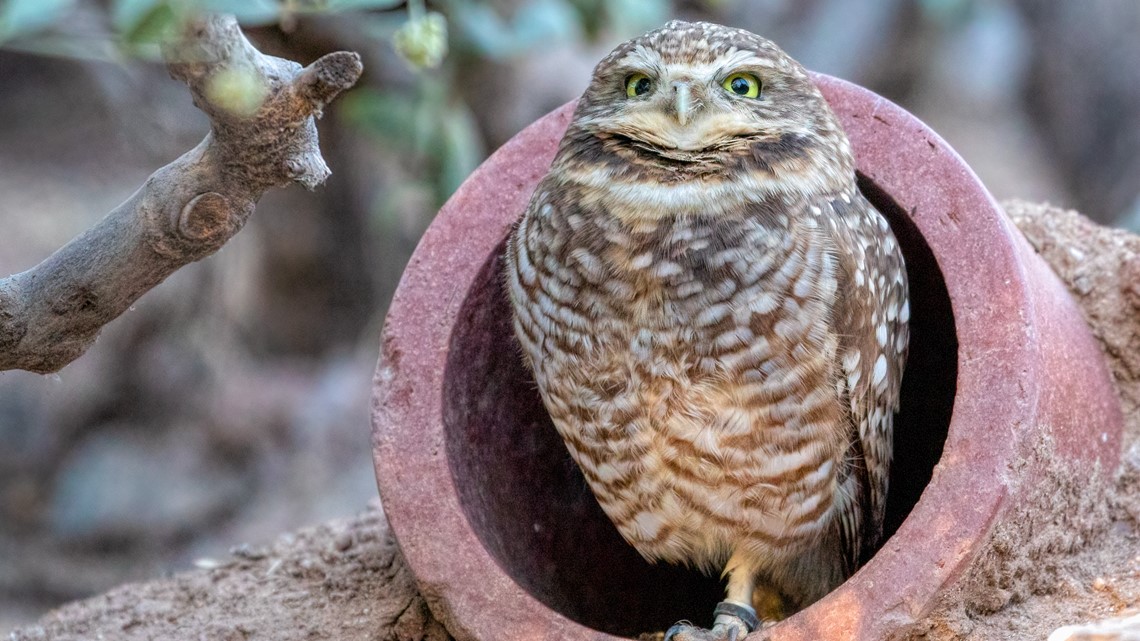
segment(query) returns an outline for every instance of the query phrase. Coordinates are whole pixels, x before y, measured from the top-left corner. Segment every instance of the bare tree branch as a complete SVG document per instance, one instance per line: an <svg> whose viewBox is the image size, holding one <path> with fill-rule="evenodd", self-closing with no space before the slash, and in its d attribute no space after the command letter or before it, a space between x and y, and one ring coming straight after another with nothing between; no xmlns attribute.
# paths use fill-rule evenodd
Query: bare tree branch
<svg viewBox="0 0 1140 641"><path fill-rule="evenodd" d="M188 84L195 104L209 116L212 130L198 146L150 176L142 187L106 217L32 269L0 280L0 370L23 369L40 373L56 372L86 352L104 325L121 314L144 293L183 266L212 254L242 228L262 194L269 188L297 182L312 190L331 174L319 152L315 121L325 105L356 82L363 69L356 53L339 52L326 55L304 68L294 62L261 54L247 41L232 16L211 16L193 24L163 51L171 76ZM245 115L225 97L249 95L249 89L264 91L264 100ZM226 94L223 79L239 82L236 92Z"/></svg>

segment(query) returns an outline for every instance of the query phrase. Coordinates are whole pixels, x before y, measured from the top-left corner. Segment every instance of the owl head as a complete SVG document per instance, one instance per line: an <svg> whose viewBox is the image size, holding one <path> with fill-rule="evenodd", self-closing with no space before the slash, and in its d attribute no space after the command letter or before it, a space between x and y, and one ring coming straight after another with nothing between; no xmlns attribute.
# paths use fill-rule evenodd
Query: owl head
<svg viewBox="0 0 1140 641"><path fill-rule="evenodd" d="M673 187L673 205L683 206L695 199L708 204L708 191L721 186L727 191L749 190L757 198L787 192L825 193L849 186L854 174L850 146L832 111L801 65L768 40L747 31L709 23L673 21L658 29L620 45L597 65L591 81L579 103L556 163L597 187L638 181Z"/></svg>

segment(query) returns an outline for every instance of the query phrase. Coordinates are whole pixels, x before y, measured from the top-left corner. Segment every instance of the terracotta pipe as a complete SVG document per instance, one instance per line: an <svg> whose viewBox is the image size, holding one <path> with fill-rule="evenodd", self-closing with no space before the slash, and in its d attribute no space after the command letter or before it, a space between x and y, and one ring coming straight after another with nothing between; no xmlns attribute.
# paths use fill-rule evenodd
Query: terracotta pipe
<svg viewBox="0 0 1140 641"><path fill-rule="evenodd" d="M401 280L387 318L374 392L374 456L385 512L431 609L459 641L613 641L663 629L682 617L704 624L720 594L719 583L680 568L648 565L622 540L597 505L549 422L514 341L501 277L503 242L547 168L574 107L568 104L522 131L485 162L445 205L419 245ZM912 343L897 431L887 522L890 537L862 570L824 599L765 633L777 640L884 639L927 613L976 558L992 528L1020 506L1050 460L1109 474L1118 462L1122 417L1107 370L1079 311L1055 276L1029 247L963 160L937 135L908 112L863 88L819 74L815 79L840 117L854 146L864 192L889 217L906 255L912 298Z"/></svg>

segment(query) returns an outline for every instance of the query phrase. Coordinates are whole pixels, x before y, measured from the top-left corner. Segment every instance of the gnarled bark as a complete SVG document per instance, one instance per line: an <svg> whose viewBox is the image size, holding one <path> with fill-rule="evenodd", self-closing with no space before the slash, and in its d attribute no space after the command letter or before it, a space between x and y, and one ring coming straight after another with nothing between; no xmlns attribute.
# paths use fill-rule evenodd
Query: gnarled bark
<svg viewBox="0 0 1140 641"><path fill-rule="evenodd" d="M308 66L261 54L248 42L231 16L209 16L193 24L163 51L170 74L188 85L195 104L209 116L212 130L198 146L150 176L141 188L106 217L32 269L0 280L0 370L23 369L40 373L56 372L83 354L95 340L103 326L124 312L142 295L184 265L214 253L242 228L264 191L297 182L312 190L331 174L319 152L315 120L325 105L357 81L363 69L357 53L339 52L326 55ZM236 79L241 90L263 89L265 98L251 115L245 115L219 101L219 87L223 78Z"/></svg>

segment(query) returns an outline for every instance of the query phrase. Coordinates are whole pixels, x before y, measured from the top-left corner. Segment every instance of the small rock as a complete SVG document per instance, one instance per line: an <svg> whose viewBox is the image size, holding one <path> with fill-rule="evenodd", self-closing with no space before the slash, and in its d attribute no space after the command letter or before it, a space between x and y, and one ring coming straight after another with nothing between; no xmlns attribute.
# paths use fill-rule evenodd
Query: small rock
<svg viewBox="0 0 1140 641"><path fill-rule="evenodd" d="M199 569L210 570L222 567L226 564L216 559L208 558L200 558L193 561L194 567Z"/></svg>
<svg viewBox="0 0 1140 641"><path fill-rule="evenodd" d="M254 547L247 543L243 543L230 549L230 554L237 558L250 561L255 561L263 559L268 556L268 551L263 547Z"/></svg>
<svg viewBox="0 0 1140 641"><path fill-rule="evenodd" d="M348 550L353 546L354 542L351 532L346 531L342 531L334 537L333 544L336 550L343 552Z"/></svg>
<svg viewBox="0 0 1140 641"><path fill-rule="evenodd" d="M1079 625L1065 626L1056 630L1048 637L1048 641L1140 641L1140 614L1122 618L1107 619L1097 622Z"/></svg>

